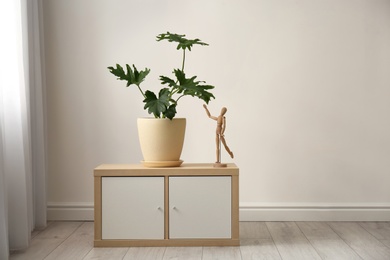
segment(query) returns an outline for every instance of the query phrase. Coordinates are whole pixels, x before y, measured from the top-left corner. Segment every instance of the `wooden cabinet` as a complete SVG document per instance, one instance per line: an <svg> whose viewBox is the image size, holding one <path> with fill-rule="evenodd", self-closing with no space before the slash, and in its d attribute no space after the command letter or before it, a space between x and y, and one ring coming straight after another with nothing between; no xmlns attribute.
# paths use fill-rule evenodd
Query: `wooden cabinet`
<svg viewBox="0 0 390 260"><path fill-rule="evenodd" d="M101 165L94 170L95 190L95 246L208 246L239 245L238 208L238 168L233 164L229 164L227 168L215 168L210 164L184 164L180 167L170 168L146 168L141 165Z"/></svg>

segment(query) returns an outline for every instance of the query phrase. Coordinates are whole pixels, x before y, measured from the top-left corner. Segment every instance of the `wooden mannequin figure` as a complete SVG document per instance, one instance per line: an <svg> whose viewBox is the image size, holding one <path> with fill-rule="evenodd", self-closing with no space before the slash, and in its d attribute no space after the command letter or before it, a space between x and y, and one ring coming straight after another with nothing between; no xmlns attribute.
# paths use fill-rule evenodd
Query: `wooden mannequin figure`
<svg viewBox="0 0 390 260"><path fill-rule="evenodd" d="M215 164L214 163L214 167L225 167L228 165L226 164L222 164L221 161L221 151L220 153L221 147L221 141L224 146L226 150L229 154L231 158L234 158L233 152L230 150L226 143L225 136L224 138L224 134L226 127L226 119L225 115L227 111L226 107L222 107L220 115L216 117L211 115L206 105L203 105L209 118L213 119L213 120L217 121L216 136L216 156L217 160Z"/></svg>

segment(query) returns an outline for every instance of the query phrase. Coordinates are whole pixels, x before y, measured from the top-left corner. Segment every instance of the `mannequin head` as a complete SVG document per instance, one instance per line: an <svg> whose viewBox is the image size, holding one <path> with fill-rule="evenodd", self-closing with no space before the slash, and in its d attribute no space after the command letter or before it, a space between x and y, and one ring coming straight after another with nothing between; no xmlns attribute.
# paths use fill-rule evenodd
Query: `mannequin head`
<svg viewBox="0 0 390 260"><path fill-rule="evenodd" d="M225 115L226 111L227 113L227 109L228 108L224 107L221 109L221 114L222 116Z"/></svg>

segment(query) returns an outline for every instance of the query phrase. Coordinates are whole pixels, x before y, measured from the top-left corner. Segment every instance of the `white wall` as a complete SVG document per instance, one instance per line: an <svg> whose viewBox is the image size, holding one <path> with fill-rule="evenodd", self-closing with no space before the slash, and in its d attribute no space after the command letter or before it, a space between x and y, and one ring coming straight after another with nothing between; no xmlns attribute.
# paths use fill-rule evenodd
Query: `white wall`
<svg viewBox="0 0 390 260"><path fill-rule="evenodd" d="M102 163L138 163L142 158L137 140L136 118L148 115L143 109L142 98L135 88L125 88L125 83L115 79L106 68L117 63L134 63L140 68L147 67L153 69L143 86L155 90L159 87L158 75L170 75L172 69L180 66L181 54L172 43L154 41L157 34L168 31L199 38L208 43L209 47L195 47L187 57L187 73L193 74L215 86L216 100L210 103L210 109L215 115L223 105L228 108L226 139L236 157L233 161L223 153L223 161L236 163L240 168L240 200L242 220L369 219L390 219L390 72L390 0L281 0L269 1L205 0L193 1L171 0L138 1L120 0L81 0L53 1L45 0L44 4L49 146L49 216L54 219L90 218L93 202L93 168ZM187 117L187 135L182 157L187 162L214 162L214 123L205 116L201 101L187 98L179 106L179 116Z"/></svg>

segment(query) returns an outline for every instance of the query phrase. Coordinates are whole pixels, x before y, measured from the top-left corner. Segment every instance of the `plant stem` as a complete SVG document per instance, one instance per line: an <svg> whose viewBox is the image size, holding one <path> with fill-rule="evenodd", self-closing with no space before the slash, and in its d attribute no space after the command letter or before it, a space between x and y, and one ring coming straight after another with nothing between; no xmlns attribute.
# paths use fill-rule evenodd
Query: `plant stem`
<svg viewBox="0 0 390 260"><path fill-rule="evenodd" d="M137 86L139 90L143 96L145 99L146 97L144 93L138 84Z"/></svg>
<svg viewBox="0 0 390 260"><path fill-rule="evenodd" d="M170 98L173 98L171 97L179 91L180 90L175 89L177 90L172 90L170 96Z"/></svg>
<svg viewBox="0 0 390 260"><path fill-rule="evenodd" d="M179 99L183 97L184 96L186 95L181 95L181 96L177 98L175 102L176 102L176 105L178 103Z"/></svg>
<svg viewBox="0 0 390 260"><path fill-rule="evenodd" d="M183 55L182 68L183 73L184 72L185 58L185 49L183 49Z"/></svg>

